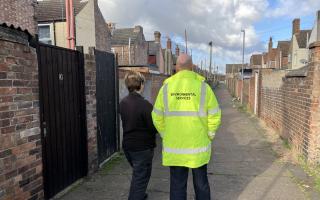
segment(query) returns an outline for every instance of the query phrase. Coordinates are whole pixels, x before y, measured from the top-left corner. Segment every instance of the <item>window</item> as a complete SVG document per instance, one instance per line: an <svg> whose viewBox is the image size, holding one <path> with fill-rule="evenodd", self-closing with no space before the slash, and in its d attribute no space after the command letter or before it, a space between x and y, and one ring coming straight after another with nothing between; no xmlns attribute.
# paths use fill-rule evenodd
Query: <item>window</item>
<svg viewBox="0 0 320 200"><path fill-rule="evenodd" d="M148 58L148 64L155 65L156 65L156 55L149 55Z"/></svg>
<svg viewBox="0 0 320 200"><path fill-rule="evenodd" d="M52 36L50 26L49 24L43 24L45 25L40 25L38 26L39 32L39 40L44 43L49 44L53 44Z"/></svg>
<svg viewBox="0 0 320 200"><path fill-rule="evenodd" d="M291 54L289 54L288 57L288 62L291 63L292 62L291 58L292 60Z"/></svg>

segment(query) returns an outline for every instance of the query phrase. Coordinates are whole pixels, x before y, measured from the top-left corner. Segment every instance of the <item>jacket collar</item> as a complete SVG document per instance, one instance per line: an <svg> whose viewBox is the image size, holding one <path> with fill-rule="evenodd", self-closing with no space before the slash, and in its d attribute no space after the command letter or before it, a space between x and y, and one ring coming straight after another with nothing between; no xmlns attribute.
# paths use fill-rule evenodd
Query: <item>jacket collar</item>
<svg viewBox="0 0 320 200"><path fill-rule="evenodd" d="M165 80L164 83L165 84L171 81L171 80L182 79L188 78L192 79L196 79L200 81L204 81L205 79L204 77L192 71L188 70L182 70L171 77Z"/></svg>
<svg viewBox="0 0 320 200"><path fill-rule="evenodd" d="M142 95L137 92L133 92L129 93L130 96L134 96L143 98Z"/></svg>

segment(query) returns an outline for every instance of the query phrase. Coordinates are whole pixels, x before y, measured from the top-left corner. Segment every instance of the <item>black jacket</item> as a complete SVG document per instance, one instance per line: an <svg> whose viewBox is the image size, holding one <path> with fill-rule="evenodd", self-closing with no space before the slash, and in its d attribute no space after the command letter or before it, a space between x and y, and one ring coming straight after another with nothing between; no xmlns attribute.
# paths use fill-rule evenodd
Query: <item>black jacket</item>
<svg viewBox="0 0 320 200"><path fill-rule="evenodd" d="M154 126L152 120L151 114L153 106L139 94L134 91L124 98L120 103L120 112L122 121L123 129L123 141L122 145L124 150L129 151L141 151L153 148L157 145L155 140L157 131Z"/></svg>

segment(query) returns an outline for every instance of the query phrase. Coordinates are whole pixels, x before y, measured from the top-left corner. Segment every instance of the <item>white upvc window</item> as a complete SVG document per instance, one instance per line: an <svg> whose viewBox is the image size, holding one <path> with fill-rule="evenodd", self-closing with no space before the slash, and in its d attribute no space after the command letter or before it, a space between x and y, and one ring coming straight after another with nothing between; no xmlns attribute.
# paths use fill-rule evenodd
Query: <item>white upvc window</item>
<svg viewBox="0 0 320 200"><path fill-rule="evenodd" d="M54 35L53 24L40 24L38 25L39 41L47 44L54 45Z"/></svg>

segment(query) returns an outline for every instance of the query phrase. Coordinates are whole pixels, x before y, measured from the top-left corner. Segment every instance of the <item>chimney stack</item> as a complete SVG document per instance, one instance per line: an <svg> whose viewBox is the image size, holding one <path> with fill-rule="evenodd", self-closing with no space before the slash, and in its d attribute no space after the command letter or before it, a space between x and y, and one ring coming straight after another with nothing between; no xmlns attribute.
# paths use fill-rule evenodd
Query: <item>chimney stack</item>
<svg viewBox="0 0 320 200"><path fill-rule="evenodd" d="M292 32L292 36L293 35L300 32L300 20L301 19L297 18L293 20Z"/></svg>
<svg viewBox="0 0 320 200"><path fill-rule="evenodd" d="M142 26L138 26L140 25L134 27L134 32L136 33L143 32L143 30Z"/></svg>
<svg viewBox="0 0 320 200"><path fill-rule="evenodd" d="M167 49L169 50L170 49L171 51L172 47L172 43L170 38L168 38L167 41Z"/></svg>
<svg viewBox="0 0 320 200"><path fill-rule="evenodd" d="M179 46L177 44L175 51L175 55L178 56L179 56L180 52Z"/></svg>
<svg viewBox="0 0 320 200"><path fill-rule="evenodd" d="M160 43L161 41L161 33L159 31L155 31L154 34L155 39L155 43Z"/></svg>
<svg viewBox="0 0 320 200"><path fill-rule="evenodd" d="M270 53L273 47L273 43L272 38L271 36L269 40L268 52Z"/></svg>

